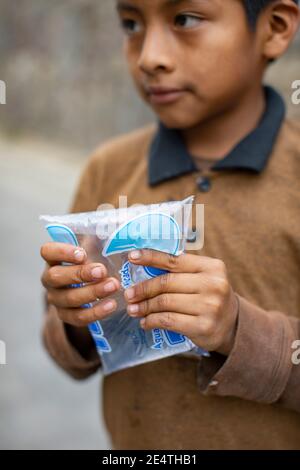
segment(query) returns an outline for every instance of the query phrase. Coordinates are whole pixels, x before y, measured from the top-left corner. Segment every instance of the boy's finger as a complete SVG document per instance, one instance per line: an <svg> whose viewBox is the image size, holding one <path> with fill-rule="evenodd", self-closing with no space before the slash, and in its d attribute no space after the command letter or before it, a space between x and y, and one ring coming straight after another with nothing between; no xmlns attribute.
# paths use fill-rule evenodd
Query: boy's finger
<svg viewBox="0 0 300 470"><path fill-rule="evenodd" d="M214 262L213 258L186 253L177 256L156 250L151 250L145 249L143 250L137 250L131 251L128 255L130 262L146 266L150 266L166 270L172 272L178 272L195 273L210 270L213 266Z"/></svg>
<svg viewBox="0 0 300 470"><path fill-rule="evenodd" d="M76 308L59 308L57 309L60 319L64 322L72 325L78 327L83 327L88 325L98 320L101 320L109 315L114 312L117 307L117 302L113 299L105 299L96 304L93 307L85 309L81 308L74 309Z"/></svg>
<svg viewBox="0 0 300 470"><path fill-rule="evenodd" d="M85 304L88 304L94 302L99 298L105 297L114 293L118 290L120 286L119 281L115 278L108 278L104 281L100 282L96 284L89 284L82 287L77 288L55 289L48 289L48 302L55 305L56 307L65 308L78 308ZM112 290L108 290L110 284L112 284Z"/></svg>
<svg viewBox="0 0 300 470"><path fill-rule="evenodd" d="M174 332L187 336L190 338L197 332L198 323L198 318L176 312L167 312L154 313L149 315L141 320L141 325L145 330L157 328Z"/></svg>
<svg viewBox="0 0 300 470"><path fill-rule="evenodd" d="M146 330L157 329L161 329L174 332L185 336L192 340L203 338L203 348L207 349L207 342L214 334L214 329L210 320L205 318L201 318L201 322L197 317L174 312L163 312L151 314L141 320L141 327Z"/></svg>
<svg viewBox="0 0 300 470"><path fill-rule="evenodd" d="M68 263L72 263L76 264L84 262L86 258L86 253L83 248L74 246L70 244L53 242L45 243L41 248L40 253L42 257L50 266L64 262Z"/></svg>
<svg viewBox="0 0 300 470"><path fill-rule="evenodd" d="M163 293L195 294L201 292L203 287L201 286L199 274L181 273L173 273L169 272L169 273L158 276L152 279L141 282L132 287L126 289L124 293L125 297L128 302L138 302L146 299L151 298Z"/></svg>
<svg viewBox="0 0 300 470"><path fill-rule="evenodd" d="M128 305L127 310L129 315L133 317L143 317L155 313L163 312L167 311L172 312L179 312L183 314L195 316L200 316L204 314L208 314L210 310L206 303L201 301L198 294L173 294L162 294L142 302Z"/></svg>
<svg viewBox="0 0 300 470"><path fill-rule="evenodd" d="M91 264L66 266L56 265L52 266L46 269L43 274L41 280L44 287L57 288L65 287L72 284L77 284L95 281L107 277L107 271L106 267L102 264L96 263Z"/></svg>

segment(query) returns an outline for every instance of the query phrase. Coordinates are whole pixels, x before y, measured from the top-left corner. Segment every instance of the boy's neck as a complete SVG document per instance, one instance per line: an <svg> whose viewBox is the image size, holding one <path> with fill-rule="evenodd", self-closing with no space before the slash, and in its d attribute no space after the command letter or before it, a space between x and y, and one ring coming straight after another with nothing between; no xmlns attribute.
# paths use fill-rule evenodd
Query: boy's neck
<svg viewBox="0 0 300 470"><path fill-rule="evenodd" d="M223 159L243 138L256 128L265 110L266 104L264 90L260 85L260 88L248 94L236 106L217 116L192 128L180 131L183 137L189 152L197 161L197 157L214 162Z"/></svg>

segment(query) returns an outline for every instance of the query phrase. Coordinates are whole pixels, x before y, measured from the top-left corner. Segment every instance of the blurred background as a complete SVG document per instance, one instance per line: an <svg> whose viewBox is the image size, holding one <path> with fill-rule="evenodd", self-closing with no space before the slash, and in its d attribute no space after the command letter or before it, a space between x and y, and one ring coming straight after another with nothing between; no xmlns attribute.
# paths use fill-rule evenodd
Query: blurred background
<svg viewBox="0 0 300 470"><path fill-rule="evenodd" d="M99 399L100 373L85 382L75 382L58 369L44 352L40 337L43 310L40 280L43 264L39 256L39 248L47 239L37 217L43 213L62 213L67 211L85 160L98 144L110 137L143 125L153 120L153 116L136 97L122 57L122 38L114 8L114 0L24 0L20 1L0 0L0 79L6 83L6 104L0 104L0 260L0 340L5 341L7 349L7 365L0 365L0 449L109 449L110 444L104 428ZM270 67L266 81L276 86L285 96L289 115L300 120L300 107L291 103L291 85L294 80L300 80L300 35L284 59Z"/></svg>

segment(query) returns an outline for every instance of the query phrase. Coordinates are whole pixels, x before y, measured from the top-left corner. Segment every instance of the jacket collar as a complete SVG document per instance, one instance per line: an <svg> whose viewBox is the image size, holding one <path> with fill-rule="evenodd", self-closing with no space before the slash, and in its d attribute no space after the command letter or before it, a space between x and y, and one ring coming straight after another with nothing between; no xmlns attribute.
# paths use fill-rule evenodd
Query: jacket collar
<svg viewBox="0 0 300 470"><path fill-rule="evenodd" d="M264 113L257 127L240 141L230 152L227 156L217 162L212 168L213 171L220 171L230 169L234 169L247 170L258 173L262 172L266 165L270 156L285 115L285 105L281 96L271 87L265 85L266 107ZM169 129L159 122L158 129L154 137L150 148L149 157L148 176L149 184L153 186L164 181L189 173L199 171L194 162L192 157L187 150L183 139L179 131L175 129Z"/></svg>

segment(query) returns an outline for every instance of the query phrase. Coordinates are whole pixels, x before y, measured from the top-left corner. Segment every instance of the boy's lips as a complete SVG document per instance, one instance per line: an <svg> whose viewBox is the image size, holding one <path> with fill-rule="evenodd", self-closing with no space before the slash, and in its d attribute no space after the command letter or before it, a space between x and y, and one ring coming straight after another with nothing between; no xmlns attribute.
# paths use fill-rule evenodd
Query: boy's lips
<svg viewBox="0 0 300 470"><path fill-rule="evenodd" d="M155 86L151 87L147 87L146 90L147 95L149 98L151 103L154 104L168 104L172 103L176 101L186 93L187 91L186 89L182 89L165 87L158 86Z"/></svg>

